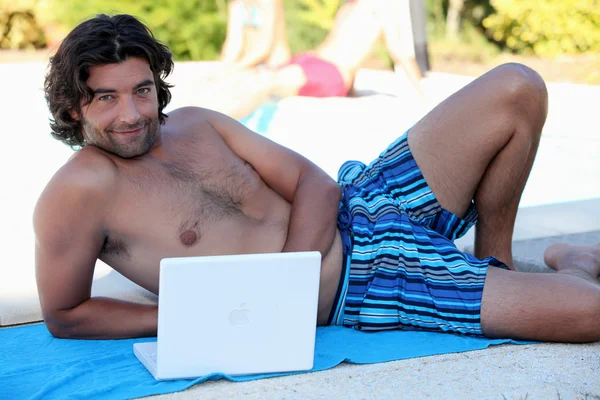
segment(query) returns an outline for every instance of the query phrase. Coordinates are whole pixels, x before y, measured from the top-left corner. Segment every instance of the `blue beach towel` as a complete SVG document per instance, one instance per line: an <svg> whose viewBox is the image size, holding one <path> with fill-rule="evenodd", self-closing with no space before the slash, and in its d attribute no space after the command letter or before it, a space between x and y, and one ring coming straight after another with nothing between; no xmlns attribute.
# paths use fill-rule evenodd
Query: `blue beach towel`
<svg viewBox="0 0 600 400"><path fill-rule="evenodd" d="M123 399L170 393L186 389L198 383L209 380L226 379L232 381L245 381L275 377L292 373L232 377L217 373L190 380L157 382L133 354L133 343L157 340L153 338L117 340L79 340L57 339L52 337L44 324L38 324L0 329L0 399ZM376 363L441 354L483 349L493 345L505 343L522 344L532 342L520 342L509 340L494 340L443 333L408 331L392 331L367 333L341 327L319 327L317 331L314 368L311 372L329 369L343 362L362 364Z"/></svg>

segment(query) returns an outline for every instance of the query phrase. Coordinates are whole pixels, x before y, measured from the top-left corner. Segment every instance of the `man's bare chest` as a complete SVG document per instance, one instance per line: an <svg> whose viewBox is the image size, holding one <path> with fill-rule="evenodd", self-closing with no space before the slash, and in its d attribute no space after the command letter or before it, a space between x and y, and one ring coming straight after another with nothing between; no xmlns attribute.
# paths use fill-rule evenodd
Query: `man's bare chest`
<svg viewBox="0 0 600 400"><path fill-rule="evenodd" d="M260 179L251 167L238 160L231 160L227 163L222 160L206 159L201 162L178 159L140 165L135 169L126 170L121 175L119 189L109 209L107 238L109 246L105 246L104 253L111 250L111 238L114 243L112 247L124 254L133 247L142 247L155 246L189 248L210 242L211 233L216 232L222 224L231 225L231 222L245 217L244 208L246 202L260 186Z"/></svg>

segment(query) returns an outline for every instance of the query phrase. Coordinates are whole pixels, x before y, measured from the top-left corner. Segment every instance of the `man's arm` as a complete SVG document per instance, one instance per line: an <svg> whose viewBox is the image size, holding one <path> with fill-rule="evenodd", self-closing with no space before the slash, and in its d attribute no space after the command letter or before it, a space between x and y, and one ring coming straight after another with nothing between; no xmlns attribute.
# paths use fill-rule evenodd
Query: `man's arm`
<svg viewBox="0 0 600 400"><path fill-rule="evenodd" d="M114 165L109 161L96 158L91 164L88 159L84 160L78 155L57 173L40 196L34 213L36 278L44 320L49 330L54 336L64 338L99 339L126 338L155 335L157 326L157 307L130 303L106 298L91 298L91 291L94 267L105 238L104 214L114 190Z"/></svg>
<svg viewBox="0 0 600 400"><path fill-rule="evenodd" d="M283 252L300 251L319 251L324 256L329 252L337 230L336 224L341 191L340 186L320 168L304 157L264 137L253 132L237 121L220 113L206 110L192 109L185 112L202 112L206 119L221 136L226 144L242 159L251 164L266 184L292 204L292 208L287 239Z"/></svg>
<svg viewBox="0 0 600 400"><path fill-rule="evenodd" d="M258 5L261 16L260 21L260 25L257 29L253 42L248 45L241 58L236 63L239 68L249 68L256 67L268 57L275 40L275 30L277 14L277 6L276 2L281 0L261 0Z"/></svg>

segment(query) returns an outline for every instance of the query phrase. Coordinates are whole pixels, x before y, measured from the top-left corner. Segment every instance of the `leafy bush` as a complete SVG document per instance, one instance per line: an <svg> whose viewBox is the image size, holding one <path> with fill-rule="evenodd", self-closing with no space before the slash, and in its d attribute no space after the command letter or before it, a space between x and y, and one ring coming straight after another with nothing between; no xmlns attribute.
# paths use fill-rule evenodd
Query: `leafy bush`
<svg viewBox="0 0 600 400"><path fill-rule="evenodd" d="M462 11L461 20L463 27L462 33L470 34L468 31L469 28L480 28L484 19L495 11L488 0L464 0ZM436 38L444 35L446 30L446 20L449 8L449 0L427 0L426 5L429 34Z"/></svg>
<svg viewBox="0 0 600 400"><path fill-rule="evenodd" d="M57 7L62 0L46 0L49 5L47 9L54 14L53 19L69 30L84 19L100 12L112 14L117 13L127 13L139 17L150 26L156 36L170 47L177 60L209 60L217 58L220 53L226 34L227 0L102 0L74 1L72 7ZM324 39L342 0L284 0L287 36L293 53L315 48Z"/></svg>
<svg viewBox="0 0 600 400"><path fill-rule="evenodd" d="M36 0L0 0L0 48L9 49L19 49L40 48L46 45L44 34L36 18L35 10L36 4Z"/></svg>
<svg viewBox="0 0 600 400"><path fill-rule="evenodd" d="M51 46L57 43L64 35L81 22L99 13L113 14L126 13L137 16L151 28L156 37L170 47L176 60L209 60L217 58L221 50L226 34L227 0L72 0L67 2L63 0L0 0L0 32L10 32L6 37L0 36L0 48L44 47L47 43ZM313 49L324 39L343 0L284 0L286 11L287 37L293 53ZM13 30L7 30L5 26L12 21ZM17 15L9 18L17 10Z"/></svg>
<svg viewBox="0 0 600 400"><path fill-rule="evenodd" d="M539 0L535 1L503 0L492 0L491 3L496 11L483 20L483 24L494 41L504 44L513 51L522 54L534 54L542 56L555 56L561 54L571 54L589 52L600 52L600 3L596 0Z"/></svg>
<svg viewBox="0 0 600 400"><path fill-rule="evenodd" d="M431 62L435 67L438 63L457 62L484 63L489 62L501 52L500 46L490 41L485 34L482 21L494 11L488 0L465 0L461 15L461 25L457 37L448 37L446 27L446 17L448 13L449 0L427 0L429 48Z"/></svg>
<svg viewBox="0 0 600 400"><path fill-rule="evenodd" d="M0 0L0 32L10 32L6 37L0 36L0 48L17 48L55 46L72 29L81 22L99 13L109 14L126 13L138 17L149 26L157 38L170 47L176 60L210 60L218 58L226 35L227 7L228 0L34 0ZM322 42L333 25L336 14L344 0L283 0L286 13L286 26L287 38L293 54L316 48ZM376 52L378 57L382 58L385 52L379 47ZM4 29L8 22L12 21L13 30ZM17 11L17 17L8 17Z"/></svg>
<svg viewBox="0 0 600 400"><path fill-rule="evenodd" d="M38 7L38 12L47 15L52 15L47 21L60 24L67 32L84 20L94 16L99 13L105 13L111 15L122 13L134 15L148 25L158 39L170 47L176 60L202 60L217 58L226 35L226 25L227 11L226 0L100 0L72 1L69 7L64 6L64 0L47 0L43 9Z"/></svg>
<svg viewBox="0 0 600 400"><path fill-rule="evenodd" d="M318 46L325 38L329 30L333 25L334 18L338 10L342 3L342 0L284 0L284 4L286 15L286 28L288 41L293 54L308 50L311 50Z"/></svg>

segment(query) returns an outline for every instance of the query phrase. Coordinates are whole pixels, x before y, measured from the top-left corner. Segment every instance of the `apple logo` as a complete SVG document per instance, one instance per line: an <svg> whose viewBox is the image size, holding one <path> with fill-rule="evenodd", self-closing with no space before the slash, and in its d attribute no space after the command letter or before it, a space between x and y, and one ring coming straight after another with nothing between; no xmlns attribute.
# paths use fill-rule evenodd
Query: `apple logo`
<svg viewBox="0 0 600 400"><path fill-rule="evenodd" d="M245 308L245 303L242 303L239 309L235 309L230 312L229 317L230 324L234 326L243 326L250 323L249 313L251 312Z"/></svg>

